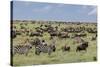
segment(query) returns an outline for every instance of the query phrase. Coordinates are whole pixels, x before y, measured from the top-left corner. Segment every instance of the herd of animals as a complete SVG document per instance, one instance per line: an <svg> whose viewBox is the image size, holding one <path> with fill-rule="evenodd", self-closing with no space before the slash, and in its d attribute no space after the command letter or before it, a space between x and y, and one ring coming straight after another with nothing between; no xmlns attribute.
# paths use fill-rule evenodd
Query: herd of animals
<svg viewBox="0 0 100 67"><path fill-rule="evenodd" d="M56 52L57 51L56 48L57 50L57 45L54 40L55 36L56 37L59 39L66 39L70 38L74 39L72 38L80 39L78 40L77 41L81 40L80 41L80 45L77 45L75 49L77 51L75 52L87 51L87 50L89 46L89 42L84 40L84 39L81 38L83 37L87 37L87 33L94 34L94 36L90 36L93 38L89 39L92 41L97 39L97 24L95 23L92 25L96 27L93 28L89 27L88 28L89 23L85 24L86 25L84 26L82 26L82 23L73 23L71 24L76 25L79 27L71 27L73 26L65 27L60 27L62 23L59 23L55 26L52 26L54 25L49 23L47 24L39 23L41 24L33 29L35 30L33 30L25 27L29 24L24 21L22 22L24 23L20 23L20 29L16 29L18 28L13 24L17 24L15 23L13 23L11 33L12 42L14 42L12 41L18 37L16 36L22 35L23 33L27 36L31 38L34 37L35 37L34 40L28 39L27 38L24 44L25 45L19 45L21 44L15 45L13 45L12 48L12 55L15 56L17 54L25 54L27 56L30 51L30 49L34 48L35 50L35 52L33 52L37 55L40 55L42 53L48 53L49 56L50 54L51 56L52 52ZM39 39L44 36L46 36L42 34L47 33L48 33L49 37L50 35L49 40L52 40L52 43L48 45L45 39ZM64 53L66 51L70 52L71 48L71 46L69 45L65 45L61 47L61 49ZM33 25L37 22L33 22L30 24L34 26L33 27L35 26ZM66 23L63 23L65 25L69 24L68 23L64 22ZM68 35L71 33L73 34L74 32L74 35ZM84 27L86 26L88 27ZM70 24L72 23L69 23Z"/></svg>

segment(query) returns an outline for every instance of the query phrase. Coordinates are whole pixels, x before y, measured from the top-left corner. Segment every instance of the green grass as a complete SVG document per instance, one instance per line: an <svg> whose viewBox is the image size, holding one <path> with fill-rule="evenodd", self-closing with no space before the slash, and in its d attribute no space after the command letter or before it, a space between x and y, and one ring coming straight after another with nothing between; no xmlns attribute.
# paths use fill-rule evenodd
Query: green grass
<svg viewBox="0 0 100 67"><path fill-rule="evenodd" d="M87 33L88 36L83 38L84 40L89 42L89 48L88 46L87 52L83 51L79 52L76 52L76 46L80 44L78 43L76 43L74 39L68 38L64 39L60 39L56 37L54 39L56 43L56 48L57 48L56 52L53 52L50 56L46 53L42 53L38 56L39 55L35 55L34 51L35 51L34 47L31 49L28 55L28 56L16 54L13 58L13 64L14 66L25 65L34 65L47 64L51 64L66 63L70 63L83 62L87 62L94 61L93 58L93 57L97 57L97 42L96 40L94 41L89 40L92 38L90 37L95 35L93 34L91 34ZM13 40L13 45L17 45L22 43L22 44L24 43L26 39L33 39L36 37L31 37L24 35L20 35L18 36L14 39ZM28 23L27 26L24 26L28 29L33 29L31 30L35 31L35 28L40 26L40 24L36 23L34 24ZM45 39L48 44L49 44L53 41L49 39L50 37L50 35L46 32L42 35L44 36L39 38L44 39ZM61 48L64 44L65 46L65 44L71 46L71 51L69 52L62 52ZM71 25L61 24L61 26L59 28L71 26L76 27L75 25ZM20 23L15 23L17 24L13 24L18 28L16 29L20 29ZM96 26L92 26L92 24L89 25L85 27L94 27ZM57 24L53 24L53 26L59 25ZM84 24L80 26L85 26Z"/></svg>

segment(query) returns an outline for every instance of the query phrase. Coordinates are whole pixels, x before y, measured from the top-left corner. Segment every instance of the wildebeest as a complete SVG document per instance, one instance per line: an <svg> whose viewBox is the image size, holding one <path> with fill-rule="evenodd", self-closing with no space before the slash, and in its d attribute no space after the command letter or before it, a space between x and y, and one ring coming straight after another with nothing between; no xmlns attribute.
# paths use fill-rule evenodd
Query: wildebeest
<svg viewBox="0 0 100 67"><path fill-rule="evenodd" d="M36 29L35 27L36 32L38 32L42 34L43 33L43 29L41 27L37 27Z"/></svg>
<svg viewBox="0 0 100 67"><path fill-rule="evenodd" d="M86 51L88 46L88 42L83 42L82 44L77 46L76 51L77 52L78 51L85 50Z"/></svg>
<svg viewBox="0 0 100 67"><path fill-rule="evenodd" d="M87 28L87 32L90 33L97 33L97 29L96 28L92 29L93 28Z"/></svg>
<svg viewBox="0 0 100 67"><path fill-rule="evenodd" d="M96 40L97 38L97 34L94 36L93 36L91 40Z"/></svg>
<svg viewBox="0 0 100 67"><path fill-rule="evenodd" d="M58 36L60 38L69 38L70 36L69 37L68 32L60 32Z"/></svg>
<svg viewBox="0 0 100 67"><path fill-rule="evenodd" d="M66 45L62 47L62 51L70 51L70 46L66 46Z"/></svg>
<svg viewBox="0 0 100 67"><path fill-rule="evenodd" d="M35 49L35 53L36 55L40 55L41 52L46 53L48 53L49 56L51 54L51 52L55 52L56 48L55 45L43 46L45 45L38 45Z"/></svg>
<svg viewBox="0 0 100 67"><path fill-rule="evenodd" d="M77 43L81 43L86 42L80 37L75 37L75 39Z"/></svg>
<svg viewBox="0 0 100 67"><path fill-rule="evenodd" d="M38 32L31 32L30 34L31 38L33 36L41 36L42 37L43 36L42 33Z"/></svg>
<svg viewBox="0 0 100 67"><path fill-rule="evenodd" d="M87 35L86 33L79 33L75 34L75 37L83 37Z"/></svg>
<svg viewBox="0 0 100 67"><path fill-rule="evenodd" d="M36 46L41 45L42 45L41 40L38 38L36 38L33 40L29 42L36 47Z"/></svg>
<svg viewBox="0 0 100 67"><path fill-rule="evenodd" d="M94 61L97 61L97 57L95 55L93 58Z"/></svg>
<svg viewBox="0 0 100 67"><path fill-rule="evenodd" d="M56 25L55 30L58 31L58 26L57 27Z"/></svg>
<svg viewBox="0 0 100 67"><path fill-rule="evenodd" d="M62 28L61 30L65 32L72 33L76 32L77 33L78 33L82 31L82 28L81 30L78 26L78 28L69 27L67 28Z"/></svg>
<svg viewBox="0 0 100 67"><path fill-rule="evenodd" d="M56 31L52 31L51 33L50 31L50 36L53 37L54 36L58 36L59 33Z"/></svg>
<svg viewBox="0 0 100 67"><path fill-rule="evenodd" d="M29 51L32 47L32 45L15 45L17 46L13 46L13 55L17 54L15 53L21 54L25 54L27 56Z"/></svg>
<svg viewBox="0 0 100 67"><path fill-rule="evenodd" d="M11 37L14 38L17 36L15 31L11 31Z"/></svg>

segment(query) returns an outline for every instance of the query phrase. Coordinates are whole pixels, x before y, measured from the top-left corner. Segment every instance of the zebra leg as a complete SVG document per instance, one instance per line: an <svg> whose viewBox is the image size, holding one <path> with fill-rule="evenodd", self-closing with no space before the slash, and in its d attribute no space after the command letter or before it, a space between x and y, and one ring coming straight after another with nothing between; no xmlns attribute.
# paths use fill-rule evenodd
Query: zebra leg
<svg viewBox="0 0 100 67"><path fill-rule="evenodd" d="M35 53L36 55L40 55L40 51L38 50L36 50Z"/></svg>
<svg viewBox="0 0 100 67"><path fill-rule="evenodd" d="M51 55L52 50L50 49L48 49L48 55Z"/></svg>
<svg viewBox="0 0 100 67"><path fill-rule="evenodd" d="M28 52L26 52L25 56L29 55L28 54Z"/></svg>

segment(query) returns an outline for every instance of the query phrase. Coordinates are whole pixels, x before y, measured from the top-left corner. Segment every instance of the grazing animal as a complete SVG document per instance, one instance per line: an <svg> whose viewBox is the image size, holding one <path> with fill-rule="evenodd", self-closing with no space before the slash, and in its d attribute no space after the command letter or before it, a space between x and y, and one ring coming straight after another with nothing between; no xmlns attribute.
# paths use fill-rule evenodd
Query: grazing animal
<svg viewBox="0 0 100 67"><path fill-rule="evenodd" d="M97 34L94 36L93 36L91 40L96 40L97 38Z"/></svg>
<svg viewBox="0 0 100 67"><path fill-rule="evenodd" d="M56 50L56 46L54 45L50 45L50 46L52 49L54 53Z"/></svg>
<svg viewBox="0 0 100 67"><path fill-rule="evenodd" d="M13 55L17 54L15 53L21 54L25 54L27 56L29 51L32 47L32 45L16 45L18 46L14 46L13 49Z"/></svg>
<svg viewBox="0 0 100 67"><path fill-rule="evenodd" d="M36 47L36 46L41 45L42 45L41 40L39 38L35 38L34 41L29 42Z"/></svg>
<svg viewBox="0 0 100 67"><path fill-rule="evenodd" d="M11 31L11 36L12 38L16 38L16 36L17 36L15 31Z"/></svg>
<svg viewBox="0 0 100 67"><path fill-rule="evenodd" d="M45 40L42 40L42 44L43 46L47 46L47 42L46 44Z"/></svg>
<svg viewBox="0 0 100 67"><path fill-rule="evenodd" d="M69 38L68 33L66 32L60 32L59 34L59 38Z"/></svg>
<svg viewBox="0 0 100 67"><path fill-rule="evenodd" d="M58 36L58 32L50 32L50 36L52 37L53 36Z"/></svg>
<svg viewBox="0 0 100 67"><path fill-rule="evenodd" d="M94 56L93 59L95 61L97 61L97 57Z"/></svg>
<svg viewBox="0 0 100 67"><path fill-rule="evenodd" d="M54 45L45 46L43 45L38 45L35 49L35 53L36 55L40 55L41 52L46 53L48 53L48 55L51 55L51 52L55 52L56 48Z"/></svg>
<svg viewBox="0 0 100 67"><path fill-rule="evenodd" d="M88 34L84 33L79 33L75 34L75 37L84 37Z"/></svg>
<svg viewBox="0 0 100 67"><path fill-rule="evenodd" d="M42 37L43 36L42 33L38 32L33 32L29 35L32 37L33 36L38 36Z"/></svg>
<svg viewBox="0 0 100 67"><path fill-rule="evenodd" d="M77 45L76 52L78 51L85 50L85 52L88 46L88 42L85 42L80 45L78 47Z"/></svg>

